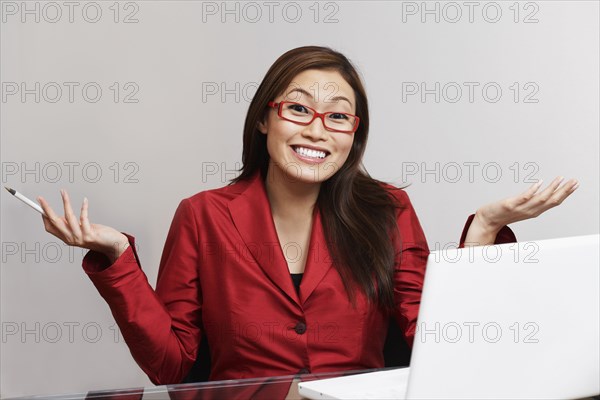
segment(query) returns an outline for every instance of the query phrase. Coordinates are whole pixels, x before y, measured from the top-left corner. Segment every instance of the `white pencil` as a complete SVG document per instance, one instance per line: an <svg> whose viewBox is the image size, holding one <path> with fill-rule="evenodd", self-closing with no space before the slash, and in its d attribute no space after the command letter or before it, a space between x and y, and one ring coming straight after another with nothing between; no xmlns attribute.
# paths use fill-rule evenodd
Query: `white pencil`
<svg viewBox="0 0 600 400"><path fill-rule="evenodd" d="M5 186L6 189L13 195L17 198L25 203L43 215L46 215L40 205L39 205L15 190Z"/></svg>

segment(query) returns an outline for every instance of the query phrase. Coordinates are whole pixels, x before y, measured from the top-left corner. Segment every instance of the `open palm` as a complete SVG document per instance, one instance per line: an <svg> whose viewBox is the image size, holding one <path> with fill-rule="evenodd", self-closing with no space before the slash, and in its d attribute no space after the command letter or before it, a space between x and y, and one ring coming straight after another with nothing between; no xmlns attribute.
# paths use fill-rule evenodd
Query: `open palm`
<svg viewBox="0 0 600 400"><path fill-rule="evenodd" d="M58 216L42 196L37 198L46 215L42 215L44 224L46 231L60 239L67 245L80 247L104 253L113 261L128 247L128 241L127 237L115 229L111 227L103 225L90 223L88 219L88 203L87 198L84 198L79 219L75 215L71 207L70 200L67 192L61 189L61 194L63 201L65 216Z"/></svg>
<svg viewBox="0 0 600 400"><path fill-rule="evenodd" d="M541 180L532 186L526 191L516 196L507 198L485 205L477 210L478 216L481 220L489 226L499 229L503 226L512 223L536 217L548 210L559 205L578 188L579 185L576 179L571 179L560 187L563 177L556 177L546 189L539 191L542 183Z"/></svg>

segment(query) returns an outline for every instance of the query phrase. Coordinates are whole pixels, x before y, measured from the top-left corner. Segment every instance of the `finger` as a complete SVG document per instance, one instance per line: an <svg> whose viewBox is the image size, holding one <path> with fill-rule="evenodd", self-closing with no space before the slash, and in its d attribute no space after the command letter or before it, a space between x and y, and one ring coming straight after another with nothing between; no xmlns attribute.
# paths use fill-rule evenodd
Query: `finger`
<svg viewBox="0 0 600 400"><path fill-rule="evenodd" d="M42 218L44 226L47 232L54 234L55 230L54 226L47 216L43 215L42 214Z"/></svg>
<svg viewBox="0 0 600 400"><path fill-rule="evenodd" d="M569 196L574 192L578 186L577 180L571 179L561 186L561 187L557 189L549 200L551 206L555 206L560 204Z"/></svg>
<svg viewBox="0 0 600 400"><path fill-rule="evenodd" d="M68 223L73 236L77 239L81 237L81 232L79 224L71 207L70 203L70 199L68 194L65 190L61 190L61 195L62 193L65 215L66 219Z"/></svg>
<svg viewBox="0 0 600 400"><path fill-rule="evenodd" d="M81 228L84 235L89 235L91 232L91 227L88 218L88 201L87 197L84 197L80 216Z"/></svg>
<svg viewBox="0 0 600 400"><path fill-rule="evenodd" d="M55 219L54 217L51 221L55 228L55 229L60 234L53 234L59 238L68 245L72 245L73 241L73 233L70 227L69 223L65 217L59 217L57 215ZM61 188L61 196L63 196L63 191ZM63 199L63 206L64 204L64 197Z"/></svg>
<svg viewBox="0 0 600 400"><path fill-rule="evenodd" d="M59 226L64 226L64 224L61 217L57 216L55 213L43 197L40 196L36 198L42 207L45 213L42 216L43 221L46 231L64 241L64 230L59 229Z"/></svg>
<svg viewBox="0 0 600 400"><path fill-rule="evenodd" d="M578 189L579 185L579 183L577 180L576 183L573 185L571 189L570 188L571 193Z"/></svg>
<svg viewBox="0 0 600 400"><path fill-rule="evenodd" d="M563 181L564 177L560 176L554 179L546 189L539 193L539 197L541 202L545 202L549 199L559 186L562 181Z"/></svg>
<svg viewBox="0 0 600 400"><path fill-rule="evenodd" d="M579 186L579 182L575 179L571 179L565 183L561 188L562 189L566 192L570 194L576 190Z"/></svg>
<svg viewBox="0 0 600 400"><path fill-rule="evenodd" d="M541 178L539 181L533 184L530 188L528 192L530 192L532 196L538 192L543 183L543 181Z"/></svg>
<svg viewBox="0 0 600 400"><path fill-rule="evenodd" d="M65 222L64 218L57 215L43 197L39 196L37 199L40 204L46 215L42 215L43 218L45 218L45 224L49 222L52 226L52 230L49 230L49 232L62 239L68 234L68 231ZM57 233L62 234L62 237L56 234Z"/></svg>
<svg viewBox="0 0 600 400"><path fill-rule="evenodd" d="M519 196L517 196L517 202L516 200L517 205L520 205L525 203L528 201L537 193L543 182L543 180L539 180L539 181L535 183L531 186L523 193Z"/></svg>
<svg viewBox="0 0 600 400"><path fill-rule="evenodd" d="M37 200L40 204L49 221L59 220L60 219L43 197L39 196L38 195Z"/></svg>

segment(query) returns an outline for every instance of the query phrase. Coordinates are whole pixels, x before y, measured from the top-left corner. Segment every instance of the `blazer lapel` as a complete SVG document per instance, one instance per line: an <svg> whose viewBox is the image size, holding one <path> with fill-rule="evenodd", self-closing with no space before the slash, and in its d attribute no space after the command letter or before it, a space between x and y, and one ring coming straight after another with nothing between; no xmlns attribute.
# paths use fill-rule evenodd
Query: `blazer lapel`
<svg viewBox="0 0 600 400"><path fill-rule="evenodd" d="M315 207L311 236L310 241L304 275L300 287L300 300L304 304L332 266L333 263L327 247L323 229L320 211Z"/></svg>
<svg viewBox="0 0 600 400"><path fill-rule="evenodd" d="M258 171L249 181L245 189L233 200L229 203L228 207L235 226L250 252L260 267L275 285L297 304L301 305L299 298L292 281L289 272L276 231L264 182L260 173Z"/></svg>

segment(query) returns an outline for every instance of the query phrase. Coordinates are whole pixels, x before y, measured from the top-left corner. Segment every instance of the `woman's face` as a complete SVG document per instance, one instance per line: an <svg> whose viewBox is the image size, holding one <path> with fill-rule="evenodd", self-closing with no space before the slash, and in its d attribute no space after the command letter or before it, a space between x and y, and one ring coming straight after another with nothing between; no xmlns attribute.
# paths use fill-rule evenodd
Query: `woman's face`
<svg viewBox="0 0 600 400"><path fill-rule="evenodd" d="M267 135L267 147L270 157L269 176L280 175L294 182L319 183L328 179L338 171L346 161L352 147L354 133L345 133L326 130L321 119L316 117L310 125L303 126L279 117L276 108L270 108L265 121L258 124L259 131ZM356 114L356 106L354 92L352 88L337 71L310 69L302 72L295 77L283 93L274 99L275 104L281 101L293 101L312 108L321 113L334 112ZM297 112L308 112L301 107L294 106Z"/></svg>

